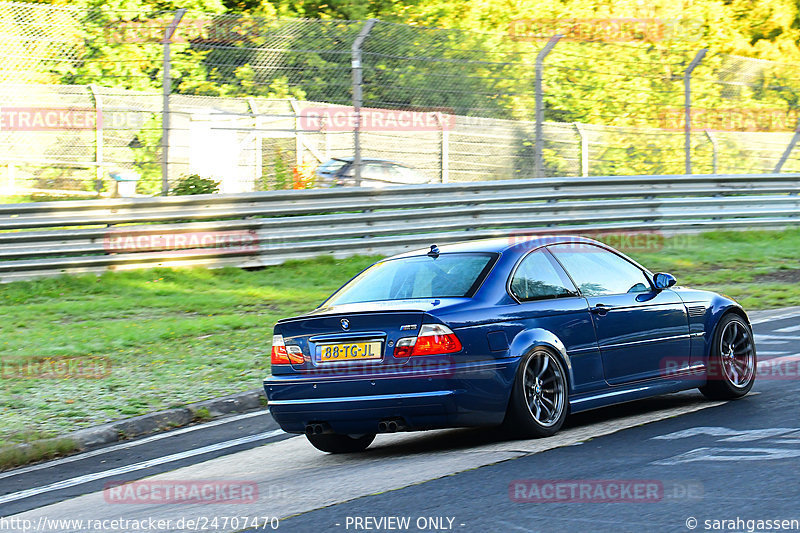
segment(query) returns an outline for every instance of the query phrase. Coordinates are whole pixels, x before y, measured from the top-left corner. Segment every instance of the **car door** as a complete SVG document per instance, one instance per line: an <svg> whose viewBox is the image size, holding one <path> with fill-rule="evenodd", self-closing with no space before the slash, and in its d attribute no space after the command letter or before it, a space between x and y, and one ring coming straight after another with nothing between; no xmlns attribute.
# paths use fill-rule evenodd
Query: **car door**
<svg viewBox="0 0 800 533"><path fill-rule="evenodd" d="M578 393L596 390L607 386L604 380L602 364L588 306L562 268L549 252L542 248L531 252L516 267L510 278L509 291L519 304L515 314L520 317L526 331L541 329L553 333L563 344L569 358L570 383L573 391Z"/></svg>
<svg viewBox="0 0 800 533"><path fill-rule="evenodd" d="M592 317L602 358L604 375L609 384L615 385L659 377L667 359L688 357L690 350L688 322L685 307L679 296L669 289L656 290L645 272L627 259L609 250L592 244L581 243L553 244L549 249L565 269L588 302Z"/></svg>

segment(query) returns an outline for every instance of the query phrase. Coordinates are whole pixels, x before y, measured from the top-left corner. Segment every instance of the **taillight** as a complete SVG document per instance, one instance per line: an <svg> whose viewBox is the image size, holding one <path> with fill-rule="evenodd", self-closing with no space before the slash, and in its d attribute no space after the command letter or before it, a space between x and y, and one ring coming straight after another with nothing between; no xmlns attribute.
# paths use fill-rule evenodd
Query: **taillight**
<svg viewBox="0 0 800 533"><path fill-rule="evenodd" d="M302 364L304 361L302 350L299 346L295 345L286 346L282 335L273 335L272 349L271 354L271 364Z"/></svg>
<svg viewBox="0 0 800 533"><path fill-rule="evenodd" d="M397 340L394 351L394 356L397 358L405 358L411 356L417 339L416 337L406 337Z"/></svg>
<svg viewBox="0 0 800 533"><path fill-rule="evenodd" d="M289 358L282 335L273 335L271 358L271 364L290 364Z"/></svg>
<svg viewBox="0 0 800 533"><path fill-rule="evenodd" d="M462 346L458 338L448 327L438 324L426 324L421 327L418 337L406 337L398 340L395 347L394 356L400 358L407 357L445 354L457 352L461 350Z"/></svg>

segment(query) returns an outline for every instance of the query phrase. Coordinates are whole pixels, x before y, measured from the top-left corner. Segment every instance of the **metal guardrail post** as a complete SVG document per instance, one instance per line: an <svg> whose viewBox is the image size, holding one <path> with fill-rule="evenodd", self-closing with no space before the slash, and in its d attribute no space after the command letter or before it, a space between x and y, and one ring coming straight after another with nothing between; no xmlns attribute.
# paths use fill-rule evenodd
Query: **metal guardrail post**
<svg viewBox="0 0 800 533"><path fill-rule="evenodd" d="M800 138L800 118L799 116L797 123L794 134L789 144L782 155L779 161L772 172L779 173L784 165L795 146Z"/></svg>
<svg viewBox="0 0 800 533"><path fill-rule="evenodd" d="M685 122L684 126L685 138L685 174L692 174L691 167L691 101L690 84L692 72L705 56L709 49L700 49L697 53L693 60L684 72L684 94L685 100L684 104Z"/></svg>
<svg viewBox="0 0 800 533"><path fill-rule="evenodd" d="M542 128L544 119L544 110L542 86L544 59L564 35L558 34L552 37L537 55L535 63L535 128L534 177L539 178L543 177L544 172L543 157L543 132Z"/></svg>
<svg viewBox="0 0 800 533"><path fill-rule="evenodd" d="M360 126L361 119L360 112L363 101L362 88L362 47L365 40L374 26L379 21L376 19L369 19L365 23L352 45L352 56L351 60L352 78L353 85L352 90L353 107L355 120L354 127L354 157L353 161L356 186L360 186L361 182L361 157L360 134Z"/></svg>
<svg viewBox="0 0 800 533"><path fill-rule="evenodd" d="M162 82L162 161L162 195L166 196L169 191L169 177L168 173L169 155L169 136L170 122L169 99L172 81L170 71L171 66L170 47L172 37L187 9L181 8L176 11L174 18L165 31L164 39L162 43L164 47L163 51Z"/></svg>

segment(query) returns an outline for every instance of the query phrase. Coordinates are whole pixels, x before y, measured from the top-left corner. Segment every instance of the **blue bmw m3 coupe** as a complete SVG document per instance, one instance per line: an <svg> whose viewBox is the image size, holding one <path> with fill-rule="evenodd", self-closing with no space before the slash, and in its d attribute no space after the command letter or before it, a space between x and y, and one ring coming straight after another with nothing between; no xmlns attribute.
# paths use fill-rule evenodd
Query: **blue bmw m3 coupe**
<svg viewBox="0 0 800 533"><path fill-rule="evenodd" d="M653 273L619 252L599 242L583 237L538 236L465 242L402 254L379 261L360 273L309 314L281 320L275 325L271 357L272 375L263 382L273 417L286 432L303 433L317 449L335 454L365 450L378 433L501 424L522 437L547 437L559 430L568 414L656 395L698 387L705 396L716 399L737 399L751 390L756 372L756 355L751 326L744 310L734 301L716 293L675 286L676 279L668 273Z"/></svg>

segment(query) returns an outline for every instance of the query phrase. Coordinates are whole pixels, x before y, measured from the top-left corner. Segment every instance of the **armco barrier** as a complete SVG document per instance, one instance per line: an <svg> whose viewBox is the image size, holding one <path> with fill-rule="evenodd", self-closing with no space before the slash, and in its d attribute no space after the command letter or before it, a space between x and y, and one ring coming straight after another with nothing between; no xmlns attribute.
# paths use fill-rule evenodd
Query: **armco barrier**
<svg viewBox="0 0 800 533"><path fill-rule="evenodd" d="M388 254L431 244L532 232L627 230L681 230L711 228L781 227L800 223L800 174L762 174L758 175L679 175L533 179L391 187L383 189L343 188L216 195L54 202L0 205L0 278L3 282L59 274L167 266L227 266L254 267L318 255Z"/></svg>

